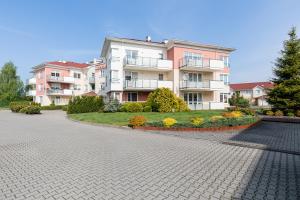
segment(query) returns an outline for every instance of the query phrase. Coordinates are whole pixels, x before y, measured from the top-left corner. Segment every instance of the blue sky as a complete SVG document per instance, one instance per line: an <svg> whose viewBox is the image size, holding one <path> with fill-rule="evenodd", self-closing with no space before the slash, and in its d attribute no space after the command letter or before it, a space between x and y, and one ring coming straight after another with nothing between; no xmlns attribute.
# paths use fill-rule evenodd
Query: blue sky
<svg viewBox="0 0 300 200"><path fill-rule="evenodd" d="M188 0L177 1L173 0L129 0L125 1L67 0L50 0L46 1L30 0L14 0L6 1L2 0L0 4L0 65L12 60L18 67L18 72L24 80L30 76L30 68L45 61L59 60L63 59L81 62L85 62L99 56L103 41L106 36L112 36L144 39L146 35L150 35L153 40L161 40L165 38L174 38L232 47L237 49L231 56L231 82L260 81L269 80L272 76L273 63L282 47L282 41L287 38L287 33L292 26L296 26L300 33L300 0L251 0L247 1L241 0L209 0L205 1L199 0L192 1Z"/></svg>

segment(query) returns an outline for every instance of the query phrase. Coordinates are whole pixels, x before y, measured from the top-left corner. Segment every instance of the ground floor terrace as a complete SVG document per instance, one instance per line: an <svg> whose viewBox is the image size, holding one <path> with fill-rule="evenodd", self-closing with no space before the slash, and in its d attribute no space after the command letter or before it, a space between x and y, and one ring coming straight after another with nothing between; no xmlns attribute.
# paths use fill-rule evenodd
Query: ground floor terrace
<svg viewBox="0 0 300 200"><path fill-rule="evenodd" d="M228 101L228 95L230 94L213 91L180 91L180 92L179 96L187 103L188 107L192 110L201 110L220 109L224 109L229 106ZM148 99L147 98L151 91L139 91L134 90L130 91L127 91L111 92L107 95L111 98L114 98L118 99L122 102L144 102Z"/></svg>
<svg viewBox="0 0 300 200"><path fill-rule="evenodd" d="M45 111L40 115L29 116L0 110L0 168L0 199L150 199L205 199L284 199L291 200L300 198L300 124L263 122L250 129L239 132L210 133L160 132L149 132L120 128L96 126L69 121L63 111ZM269 150L264 150L258 146L270 147Z"/></svg>

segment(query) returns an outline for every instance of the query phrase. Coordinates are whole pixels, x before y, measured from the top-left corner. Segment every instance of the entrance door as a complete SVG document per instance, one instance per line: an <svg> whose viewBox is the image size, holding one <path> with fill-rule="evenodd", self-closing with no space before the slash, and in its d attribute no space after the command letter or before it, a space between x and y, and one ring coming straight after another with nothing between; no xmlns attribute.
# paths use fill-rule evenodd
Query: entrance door
<svg viewBox="0 0 300 200"><path fill-rule="evenodd" d="M201 110L202 108L202 93L185 93L184 95L184 99L185 101L188 105L191 110Z"/></svg>

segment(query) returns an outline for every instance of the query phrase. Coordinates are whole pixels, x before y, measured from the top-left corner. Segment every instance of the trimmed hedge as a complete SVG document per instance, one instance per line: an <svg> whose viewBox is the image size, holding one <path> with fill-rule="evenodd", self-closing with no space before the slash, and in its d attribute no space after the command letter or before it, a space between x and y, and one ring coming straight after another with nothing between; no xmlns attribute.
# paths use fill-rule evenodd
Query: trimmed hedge
<svg viewBox="0 0 300 200"><path fill-rule="evenodd" d="M50 105L48 106L43 106L42 105L41 110L62 110L63 109L63 105Z"/></svg>
<svg viewBox="0 0 300 200"><path fill-rule="evenodd" d="M104 104L103 99L101 96L77 96L71 99L70 100L68 105L67 112L68 114L79 113L96 112L103 109Z"/></svg>
<svg viewBox="0 0 300 200"><path fill-rule="evenodd" d="M40 106L34 105L29 105L23 108L19 111L20 113L31 114L40 114L41 108Z"/></svg>
<svg viewBox="0 0 300 200"><path fill-rule="evenodd" d="M140 102L127 102L123 104L122 103L120 110L123 112L143 112L144 107L144 103Z"/></svg>

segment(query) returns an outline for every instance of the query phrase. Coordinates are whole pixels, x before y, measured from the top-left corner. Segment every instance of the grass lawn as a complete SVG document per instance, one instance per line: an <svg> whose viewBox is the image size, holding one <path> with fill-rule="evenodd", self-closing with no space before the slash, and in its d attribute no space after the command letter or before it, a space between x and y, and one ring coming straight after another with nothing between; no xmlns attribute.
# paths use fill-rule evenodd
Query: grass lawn
<svg viewBox="0 0 300 200"><path fill-rule="evenodd" d="M176 119L179 122L189 122L191 118L196 116L206 118L208 118L215 115L219 115L225 111L221 110L212 110L206 111L201 111L182 112L172 113L162 113L152 112L130 113L123 112L111 113L98 113L96 112L92 113L70 114L69 117L76 120L96 123L103 124L117 125L122 126L127 126L129 120L132 116L141 115L145 116L148 121L160 121L167 117L171 117Z"/></svg>

